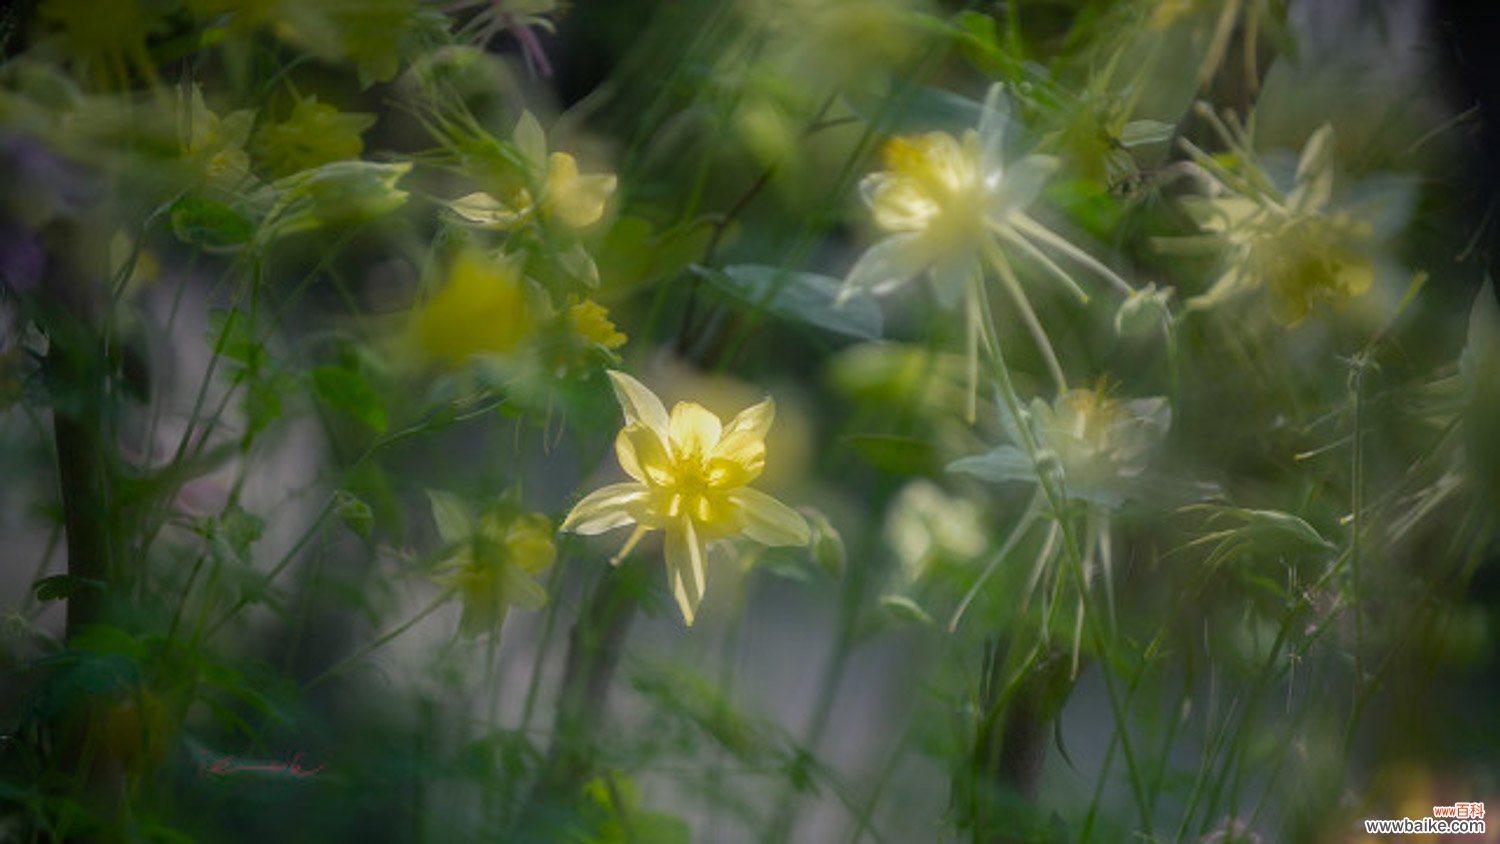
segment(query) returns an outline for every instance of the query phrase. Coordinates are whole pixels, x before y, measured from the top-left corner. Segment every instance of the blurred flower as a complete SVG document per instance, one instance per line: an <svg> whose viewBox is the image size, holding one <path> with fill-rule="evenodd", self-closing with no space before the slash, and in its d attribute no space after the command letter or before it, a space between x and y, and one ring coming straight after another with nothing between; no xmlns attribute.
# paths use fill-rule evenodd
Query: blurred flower
<svg viewBox="0 0 1500 844"><path fill-rule="evenodd" d="M586 299L569 307L567 314L570 326L575 334L586 342L594 344L613 351L628 342L626 335L620 332L609 318L607 309L592 300Z"/></svg>
<svg viewBox="0 0 1500 844"><path fill-rule="evenodd" d="M774 418L775 403L769 398L739 413L726 427L717 416L694 402L679 402L669 415L658 397L634 378L616 371L608 372L627 423L616 438L616 453L622 467L635 481L606 486L584 497L568 515L560 529L590 536L634 523L635 530L612 562L619 562L648 530L664 529L666 560L672 591L689 626L705 591L706 543L740 534L765 545L804 545L812 538L804 517L770 496L747 486L761 474L765 460L764 438Z"/></svg>
<svg viewBox="0 0 1500 844"><path fill-rule="evenodd" d="M950 307L966 297L971 396L977 392L977 359L980 340L990 329L981 281L982 263L987 262L999 277L1046 358L1060 389L1064 385L1061 369L1015 273L1008 248L1025 255L1084 302L1088 295L1038 245L1046 246L1098 272L1129 294L1130 286L1090 256L1024 213L1058 165L1051 156L1029 155L1008 166L1001 158L1002 135L1007 118L999 84L990 89L977 130L968 130L961 139L942 132L891 139L884 151L885 170L867 176L861 184L861 193L878 227L889 233L858 259L845 278L843 297L860 288L883 294L924 272L931 275L939 301Z"/></svg>
<svg viewBox="0 0 1500 844"><path fill-rule="evenodd" d="M425 355L459 367L474 354L511 352L532 333L533 326L532 310L529 306L525 280L518 262L508 257L493 259L474 249L467 249L456 256L450 264L443 287L416 310L414 324L418 343Z"/></svg>
<svg viewBox="0 0 1500 844"><path fill-rule="evenodd" d="M244 150L255 118L253 110L237 110L221 117L207 107L201 88L195 85L189 91L179 87L178 95L181 112L179 127L183 157L198 178L202 178L212 187L228 191L240 186L250 177L249 158Z"/></svg>
<svg viewBox="0 0 1500 844"><path fill-rule="evenodd" d="M885 537L901 563L902 571L908 583L918 582L938 558L963 561L971 560L986 548L987 534L982 514L972 501L950 495L932 481L918 480L905 486L892 502L884 527Z"/></svg>
<svg viewBox="0 0 1500 844"><path fill-rule="evenodd" d="M132 73L149 85L154 85L157 79L155 65L147 46L147 39L165 27L165 16L173 10L171 4L162 0L112 0L102 3L91 0L46 0L37 7L37 17L57 30L43 41L52 41L82 75L90 76L104 85L124 89L130 87Z"/></svg>
<svg viewBox="0 0 1500 844"><path fill-rule="evenodd" d="M452 547L452 554L438 566L435 582L456 590L464 606L459 631L466 637L499 630L510 606L532 609L545 605L548 595L533 575L554 563L556 555L551 522L542 514L522 512L504 503L488 509L475 521L460 500L447 493L429 492L435 522L443 542Z"/></svg>
<svg viewBox="0 0 1500 844"><path fill-rule="evenodd" d="M528 171L528 183L540 191L540 199L533 197L531 188L521 186L509 200L503 201L486 192L473 193L447 203L450 210L466 221L485 229L500 230L516 228L531 220L556 221L572 228L584 228L598 221L618 183L614 174L580 174L576 159L566 152L548 152L545 134L534 116L524 111L513 134L513 142Z"/></svg>
<svg viewBox="0 0 1500 844"><path fill-rule="evenodd" d="M919 24L919 13L928 9L928 4L914 0L741 0L740 10L745 19L746 31L759 39L757 62L762 70L782 79L795 80L797 87L805 89L812 82L836 90L886 77L919 51L924 33ZM821 89L813 96L822 97Z"/></svg>
<svg viewBox="0 0 1500 844"><path fill-rule="evenodd" d="M367 221L394 211L405 203L408 193L395 185L411 168L411 162L383 163L360 161L336 161L282 178L261 189L250 197L250 203L269 206L261 232L262 237L280 236L329 225L349 225Z"/></svg>
<svg viewBox="0 0 1500 844"><path fill-rule="evenodd" d="M1292 188L1284 193L1246 154L1239 157L1248 172L1238 175L1198 152L1201 162L1226 185L1226 194L1211 198L1189 198L1184 205L1203 230L1217 237L1226 245L1226 268L1208 292L1187 301L1190 308L1211 308L1249 290L1265 290L1272 318L1286 327L1298 324L1320 305L1341 305L1370 291L1377 270L1372 254L1405 218L1404 213L1385 214L1385 224L1331 208L1334 176L1332 126L1325 124L1310 137L1301 153ZM1234 138L1225 126L1224 131L1234 145L1245 150L1244 138Z"/></svg>
<svg viewBox="0 0 1500 844"><path fill-rule="evenodd" d="M306 50L325 61L346 61L354 65L362 86L390 80L398 72L401 58L412 36L426 22L416 0L234 0L186 0L188 11L210 26L204 40L219 41L231 36L230 45L242 61L247 59L252 36L261 29L270 29L278 38Z"/></svg>
<svg viewBox="0 0 1500 844"><path fill-rule="evenodd" d="M372 114L342 112L330 105L318 102L315 96L298 100L286 120L265 126L257 133L256 141L259 153L272 174L280 177L338 160L359 159L363 152L362 133L375 124L377 118Z"/></svg>
<svg viewBox="0 0 1500 844"><path fill-rule="evenodd" d="M1149 491L1139 484L1150 455L1163 439L1171 423L1171 410L1165 398L1158 397L1128 400L1111 399L1099 390L1072 389L1057 397L1051 405L1034 399L1023 423L1030 426L1042 450L1043 470L1057 470L1068 496L1114 510L1128 498L1139 497ZM986 454L957 460L949 468L992 481L1037 482L1037 469L1022 450L1007 443ZM1012 444L1022 442L1017 420L1002 411L1001 418Z"/></svg>

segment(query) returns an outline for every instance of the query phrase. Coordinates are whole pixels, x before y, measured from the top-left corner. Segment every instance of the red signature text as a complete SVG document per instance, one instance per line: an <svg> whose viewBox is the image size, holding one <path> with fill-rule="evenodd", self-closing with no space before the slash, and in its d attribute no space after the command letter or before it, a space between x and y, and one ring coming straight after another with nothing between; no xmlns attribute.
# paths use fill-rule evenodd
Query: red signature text
<svg viewBox="0 0 1500 844"><path fill-rule="evenodd" d="M277 778L287 777L300 780L315 776L325 769L327 765L320 765L315 768L302 768L302 753L298 752L287 762L252 760L244 760L228 755L219 757L200 767L200 776L222 779L238 774L266 776Z"/></svg>

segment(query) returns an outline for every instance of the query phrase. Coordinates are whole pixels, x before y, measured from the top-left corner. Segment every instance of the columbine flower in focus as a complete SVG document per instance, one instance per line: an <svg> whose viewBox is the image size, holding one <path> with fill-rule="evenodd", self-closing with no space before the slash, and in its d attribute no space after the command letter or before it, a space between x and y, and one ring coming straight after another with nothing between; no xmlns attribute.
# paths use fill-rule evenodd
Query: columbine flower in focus
<svg viewBox="0 0 1500 844"><path fill-rule="evenodd" d="M439 566L433 580L456 591L464 606L459 631L466 637L499 630L510 606L534 609L545 605L548 594L533 576L554 563L556 552L550 520L539 514L522 512L508 505L496 505L474 520L456 496L430 491L433 515L441 538L453 551Z"/></svg>
<svg viewBox="0 0 1500 844"><path fill-rule="evenodd" d="M474 248L459 253L452 261L443 287L416 310L414 324L417 343L427 356L460 367L473 355L506 353L516 349L532 332L533 321L525 280L518 262L507 258L490 258Z"/></svg>
<svg viewBox="0 0 1500 844"><path fill-rule="evenodd" d="M1244 175L1233 172L1193 147L1188 151L1223 184L1224 194L1210 198L1188 198L1184 206L1204 230L1226 245L1225 270L1206 293L1187 301L1189 308L1209 308L1252 290L1264 290L1271 316L1282 325L1293 326L1303 321L1314 309L1324 305L1340 306L1370 291L1377 271L1372 254L1405 218L1404 212L1390 213L1405 203L1390 197L1371 219L1333 208L1333 129L1327 123L1310 137L1302 151L1291 188L1283 192L1248 156L1248 139L1214 122L1247 167Z"/></svg>
<svg viewBox="0 0 1500 844"><path fill-rule="evenodd" d="M448 203L449 209L466 221L484 229L499 230L515 228L535 219L562 224L575 229L587 227L601 219L609 199L618 184L614 174L580 174L576 159L566 152L548 151L545 134L534 116L525 111L518 122L512 140L528 171L530 187L521 187L514 195L503 200L485 192L472 193Z"/></svg>
<svg viewBox="0 0 1500 844"><path fill-rule="evenodd" d="M964 296L967 320L971 394L970 417L977 385L977 355L981 337L993 343L984 309L988 307L981 280L986 265L995 272L1038 344L1060 389L1065 385L1060 365L1014 271L1013 254L1020 253L1085 302L1088 296L1041 247L1046 247L1090 268L1129 293L1132 287L1103 265L1025 213L1058 164L1053 157L1033 154L1009 165L1001 159L1002 134L1007 118L998 84L990 89L977 130L968 130L960 139L941 131L893 138L884 150L885 169L865 177L860 190L877 226L889 234L858 258L845 279L843 297L860 288L883 294L925 272L931 276L939 301L950 308Z"/></svg>
<svg viewBox="0 0 1500 844"><path fill-rule="evenodd" d="M612 562L617 564L649 530L663 530L669 583L687 624L691 625L705 590L706 543L739 535L770 546L806 545L812 534L802 515L770 496L747 486L761 474L765 463L764 438L774 418L774 402L769 398L743 411L725 426L716 415L694 402L679 402L669 414L657 396L634 378L616 371L608 372L626 421L615 442L620 466L635 480L606 486L584 497L567 516L560 529L590 536L632 524L636 528Z"/></svg>

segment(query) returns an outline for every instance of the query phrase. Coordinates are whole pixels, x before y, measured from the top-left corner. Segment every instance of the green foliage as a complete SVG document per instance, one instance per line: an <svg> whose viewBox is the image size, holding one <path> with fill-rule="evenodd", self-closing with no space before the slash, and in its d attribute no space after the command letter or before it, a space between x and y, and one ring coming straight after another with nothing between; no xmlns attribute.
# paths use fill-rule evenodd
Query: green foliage
<svg viewBox="0 0 1500 844"><path fill-rule="evenodd" d="M1485 757L1498 658L1493 568L1500 503L1500 310L1484 269L1497 257L1493 213L1471 207L1474 121L1423 86L1444 51L1410 51L1407 18L1376 4L1291 12L1281 0L1025 0L962 6L933 0L775 0L585 3L544 0L37 0L0 10L0 491L0 532L11 574L0 588L0 839L24 841L1039 841L1333 841L1396 809L1482 799L1498 785Z"/></svg>

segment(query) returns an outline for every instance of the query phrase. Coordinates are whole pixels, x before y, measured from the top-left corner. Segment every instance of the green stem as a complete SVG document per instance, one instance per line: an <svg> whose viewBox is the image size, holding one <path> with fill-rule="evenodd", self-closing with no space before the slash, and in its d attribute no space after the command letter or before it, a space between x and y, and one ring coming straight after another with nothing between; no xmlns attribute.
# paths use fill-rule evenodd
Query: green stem
<svg viewBox="0 0 1500 844"><path fill-rule="evenodd" d="M995 376L1002 399L1014 419L1024 449L1037 471L1039 484L1055 517L1060 525L1064 548L1072 577L1083 605L1086 627L1099 658L1099 665L1125 760L1144 835L1149 838L1152 833L1151 814L1133 745L1129 737L1128 724L1109 658L1107 637L1098 622L1087 587L1080 550L1066 519L1066 499L1055 478L1045 468L1040 456L1041 449L1030 428L1020 398L1015 389L998 342L994 341L994 324L987 297L981 297L985 325L989 328L988 343Z"/></svg>
<svg viewBox="0 0 1500 844"><path fill-rule="evenodd" d="M557 703L554 735L526 807L517 823L521 830L534 833L554 805L570 803L595 769L592 757L599 727L603 721L609 688L622 657L629 628L637 610L634 584L629 583L637 572L630 561L605 569L580 613L572 631Z"/></svg>
<svg viewBox="0 0 1500 844"><path fill-rule="evenodd" d="M323 682L341 673L370 654L396 638L423 620L448 602L457 589L450 588L442 592L430 603L410 619L375 639L357 651L331 666L305 683L301 690L304 694Z"/></svg>

